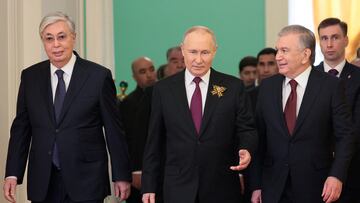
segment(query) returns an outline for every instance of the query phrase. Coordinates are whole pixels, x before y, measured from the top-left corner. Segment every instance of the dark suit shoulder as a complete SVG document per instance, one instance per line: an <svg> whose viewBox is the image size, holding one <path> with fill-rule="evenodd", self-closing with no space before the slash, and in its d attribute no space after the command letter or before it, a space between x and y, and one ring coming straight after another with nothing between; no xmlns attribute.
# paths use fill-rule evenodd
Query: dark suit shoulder
<svg viewBox="0 0 360 203"><path fill-rule="evenodd" d="M47 68L50 68L50 61L48 60L44 60L46 61L42 61L38 63L32 65L28 67L23 70L24 73L31 72L36 72L41 71Z"/></svg>

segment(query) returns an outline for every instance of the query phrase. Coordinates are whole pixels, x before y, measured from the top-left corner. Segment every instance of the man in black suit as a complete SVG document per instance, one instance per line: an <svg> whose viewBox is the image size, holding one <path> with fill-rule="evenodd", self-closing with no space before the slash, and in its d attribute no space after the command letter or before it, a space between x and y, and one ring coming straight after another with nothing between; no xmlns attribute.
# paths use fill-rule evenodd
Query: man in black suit
<svg viewBox="0 0 360 203"><path fill-rule="evenodd" d="M252 202L276 203L333 202L339 198L353 151L354 139L350 113L347 106L341 82L336 78L311 68L315 57L315 38L313 33L306 28L298 25L291 25L281 29L276 45L277 51L276 58L280 74L271 77L262 81L260 87L256 112L256 117L259 136L259 149L255 157L252 168L255 175L253 180L259 189L253 192Z"/></svg>
<svg viewBox="0 0 360 203"><path fill-rule="evenodd" d="M135 79L137 85L135 90L128 95L120 104L120 108L129 149L132 166L132 181L131 194L127 200L128 203L133 203L142 202L142 196L140 192L141 186L141 177L143 154L147 136L150 113L150 101L146 91L149 91L149 87L155 84L156 80L156 72L152 61L147 57L140 57L133 61L131 65L134 81Z"/></svg>
<svg viewBox="0 0 360 203"><path fill-rule="evenodd" d="M100 203L110 192L107 149L111 157L112 175L115 194L123 200L129 196L131 179L129 157L117 107L116 92L110 70L97 64L80 58L73 50L76 36L74 23L68 16L57 11L44 17L39 28L40 36L49 59L29 67L22 72L17 105L17 113L11 128L4 187L4 197L11 202L15 202L15 194L17 183L21 185L28 158L28 199L33 202L50 203Z"/></svg>
<svg viewBox="0 0 360 203"><path fill-rule="evenodd" d="M221 202L238 203L240 199L240 184L237 170L245 169L250 162L252 153L255 149L257 137L251 112L244 94L244 88L240 80L234 77L218 72L211 67L217 48L214 34L209 28L201 26L194 26L185 33L181 48L185 59L186 70L158 82L153 88L151 115L149 127L149 136L147 140L144 157L142 183L143 203L155 202L155 192L159 187L163 187L164 202L175 203L192 203L197 202L216 203ZM160 176L162 151L165 150L164 182L161 186L158 181Z"/></svg>
<svg viewBox="0 0 360 203"><path fill-rule="evenodd" d="M345 93L348 104L350 106L352 114L352 119L355 130L356 142L356 151L350 165L347 179L345 182L342 194L340 198L340 202L348 203L349 202L360 202L359 194L360 188L360 110L360 69L345 60L345 49L348 45L347 28L347 24L336 18L326 18L319 24L318 29L321 50L324 56L324 61L319 64L316 68L322 71L328 72L328 73L340 78L345 83Z"/></svg>

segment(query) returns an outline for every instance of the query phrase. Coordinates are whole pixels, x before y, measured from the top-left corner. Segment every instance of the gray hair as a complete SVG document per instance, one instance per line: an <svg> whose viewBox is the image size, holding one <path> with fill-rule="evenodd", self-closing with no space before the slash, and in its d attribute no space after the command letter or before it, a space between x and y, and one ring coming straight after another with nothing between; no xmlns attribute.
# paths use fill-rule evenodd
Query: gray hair
<svg viewBox="0 0 360 203"><path fill-rule="evenodd" d="M203 31L211 35L212 38L215 45L215 47L217 47L216 38L214 32L209 28L205 26L197 25L199 26L194 26L190 28L185 32L183 37L182 44L183 44L185 39L187 35L193 32L198 31Z"/></svg>
<svg viewBox="0 0 360 203"><path fill-rule="evenodd" d="M67 15L64 13L58 11L58 12L51 13L45 16L42 20L39 27L39 32L40 36L46 27L57 22L61 21L65 22L68 26L71 32L71 33L75 34L75 24L71 18Z"/></svg>
<svg viewBox="0 0 360 203"><path fill-rule="evenodd" d="M284 27L278 34L279 38L280 37L290 34L296 34L300 35L299 38L300 46L301 44L302 48L307 48L311 50L310 60L312 65L315 61L315 48L316 42L315 37L313 32L303 26L299 25L291 25Z"/></svg>

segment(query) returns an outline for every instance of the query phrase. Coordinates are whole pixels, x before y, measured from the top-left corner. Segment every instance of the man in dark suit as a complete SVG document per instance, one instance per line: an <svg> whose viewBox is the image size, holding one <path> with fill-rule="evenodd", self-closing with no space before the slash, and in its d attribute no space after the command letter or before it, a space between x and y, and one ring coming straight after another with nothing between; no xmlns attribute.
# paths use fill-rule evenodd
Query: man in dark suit
<svg viewBox="0 0 360 203"><path fill-rule="evenodd" d="M132 166L132 181L131 194L127 200L128 203L141 203L142 196L140 192L141 186L141 177L143 154L147 136L150 113L150 101L146 91L152 91L148 88L156 83L156 72L152 61L147 57L141 57L134 60L131 65L134 81L135 79L137 85L135 90L128 95L120 104L120 108L128 145L129 149Z"/></svg>
<svg viewBox="0 0 360 203"><path fill-rule="evenodd" d="M356 142L356 151L350 165L347 179L345 182L343 191L340 198L340 202L346 203L351 202L353 203L360 202L359 194L360 188L360 114L360 69L345 60L345 49L348 45L347 28L347 24L336 18L326 18L319 24L318 29L321 50L324 56L324 61L319 64L316 68L340 78L345 84L345 93L348 104L350 106L352 114L352 119L355 130Z"/></svg>
<svg viewBox="0 0 360 203"><path fill-rule="evenodd" d="M116 103L116 91L110 71L104 67L81 58L73 51L76 36L74 24L68 16L59 12L44 17L39 28L41 39L49 59L29 67L22 72L17 105L17 114L11 128L4 187L4 197L11 202L15 202L15 194L17 183L21 185L28 158L28 199L33 202L50 203L100 203L110 192L107 149L111 157L112 175L115 194L123 200L129 195L131 178L130 171L129 157Z"/></svg>
<svg viewBox="0 0 360 203"><path fill-rule="evenodd" d="M347 106L341 82L336 78L311 68L315 57L315 38L313 33L306 28L298 25L291 25L281 29L276 45L277 51L276 58L280 74L271 77L262 81L260 87L256 112L256 117L259 136L259 149L254 161L255 166L250 169L255 169L253 179L258 188L253 193L252 202L276 203L333 202L339 198L353 151L353 144L354 140L350 113Z"/></svg>
<svg viewBox="0 0 360 203"><path fill-rule="evenodd" d="M211 68L212 63L217 48L214 34L208 27L196 26L189 29L185 34L181 48L184 58L186 69L175 75L160 81L154 86L152 100L151 117L149 127L149 136L147 140L144 157L142 182L143 202L155 202L155 192L159 187L163 187L164 202L171 203L192 203L197 202L216 203L221 202L238 203L240 199L240 185L237 171L247 167L251 159L251 154L255 150L257 137L250 108L244 94L244 87L239 79L219 72ZM164 184L160 185L158 181L160 175L162 153L165 149Z"/></svg>

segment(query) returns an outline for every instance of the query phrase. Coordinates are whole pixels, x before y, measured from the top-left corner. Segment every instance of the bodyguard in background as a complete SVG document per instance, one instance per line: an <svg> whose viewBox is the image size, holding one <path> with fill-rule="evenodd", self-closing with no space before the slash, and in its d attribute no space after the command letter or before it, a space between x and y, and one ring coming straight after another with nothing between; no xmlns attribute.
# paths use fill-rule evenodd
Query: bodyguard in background
<svg viewBox="0 0 360 203"><path fill-rule="evenodd" d="M118 112L115 88L110 71L104 67L81 58L73 51L76 36L74 23L64 13L56 12L44 17L39 28L40 36L49 59L29 67L22 72L17 105L17 113L11 128L6 168L5 181L3 189L5 198L11 202L15 202L15 193L17 185L22 183L27 160L28 160L28 199L33 202L50 203L100 203L110 192L107 149L111 157L112 177L115 194L123 200L129 196L131 176L127 147Z"/></svg>
<svg viewBox="0 0 360 203"><path fill-rule="evenodd" d="M316 68L320 70L328 73L336 77L338 77L345 83L345 92L346 98L352 113L352 120L355 128L356 144L356 150L349 168L348 176L345 182L342 194L339 201L345 203L350 203L360 202L359 194L360 188L360 113L360 69L347 61L345 58L345 48L347 47L349 40L347 34L347 24L336 18L326 18L319 24L318 29L321 50L324 56L324 61L319 64Z"/></svg>

